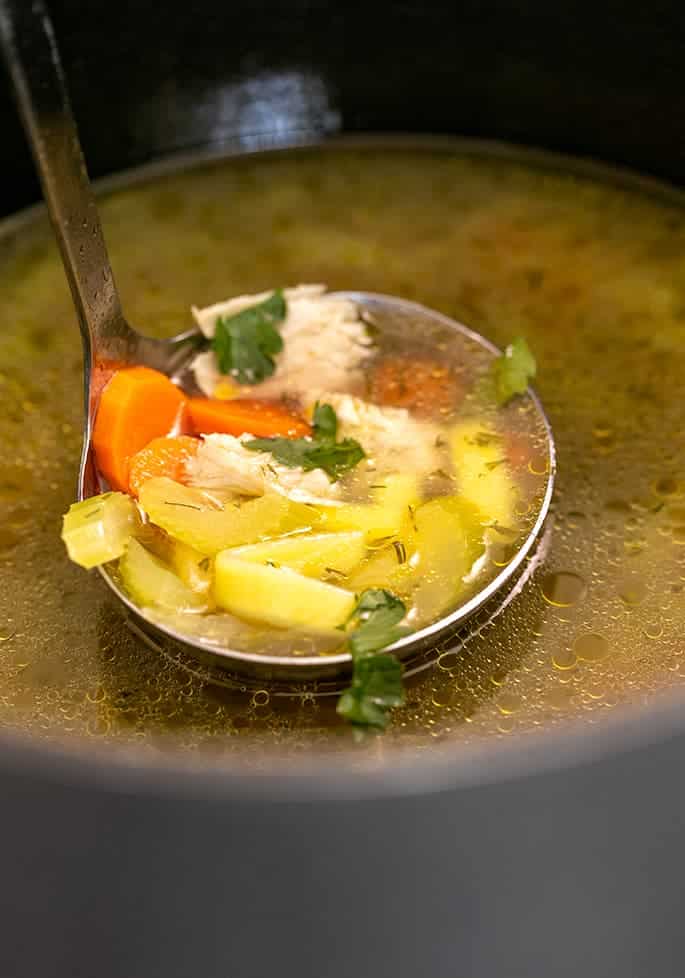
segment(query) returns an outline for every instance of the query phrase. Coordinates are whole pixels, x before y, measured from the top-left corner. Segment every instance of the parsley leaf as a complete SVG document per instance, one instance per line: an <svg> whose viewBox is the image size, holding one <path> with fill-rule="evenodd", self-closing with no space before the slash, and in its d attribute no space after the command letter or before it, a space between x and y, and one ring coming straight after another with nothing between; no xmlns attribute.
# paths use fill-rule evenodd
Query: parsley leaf
<svg viewBox="0 0 685 978"><path fill-rule="evenodd" d="M335 441L337 435L338 423L336 414L332 406L328 404L320 404L317 402L314 408L313 415L313 423L314 435L318 440L325 441L330 440Z"/></svg>
<svg viewBox="0 0 685 978"><path fill-rule="evenodd" d="M274 373L275 367L273 356L283 349L283 340L274 325L285 318L287 309L285 300L281 291L277 290L263 302L247 308L232 316L218 318L212 343L220 372L231 375L241 384L257 383Z"/></svg>
<svg viewBox="0 0 685 978"><path fill-rule="evenodd" d="M383 729L387 726L388 720L386 711L391 708L402 705L404 701L404 692L402 682L402 665L392 654L377 653L365 657L355 662L352 686L342 694L337 705L337 712L356 725L374 726Z"/></svg>
<svg viewBox="0 0 685 978"><path fill-rule="evenodd" d="M536 374L536 361L524 337L517 337L512 343L507 346L504 353L493 362L491 370L494 381L497 400L500 405L507 403L514 395L526 393L529 382Z"/></svg>
<svg viewBox="0 0 685 978"><path fill-rule="evenodd" d="M249 450L270 452L276 461L289 467L300 467L307 471L318 468L323 469L331 479L336 480L365 457L362 447L356 440L348 438L336 442L338 422L334 409L329 405L316 403L313 415L313 433L311 438L290 439L281 437L252 439L244 444Z"/></svg>
<svg viewBox="0 0 685 978"><path fill-rule="evenodd" d="M398 625L407 612L404 603L392 593L383 589L370 589L363 592L349 620L357 620L348 642L354 663L352 685L341 696L337 706L337 712L355 724L385 728L388 722L387 710L404 702L404 692L402 684L402 664L392 655L378 651L405 635L408 630Z"/></svg>

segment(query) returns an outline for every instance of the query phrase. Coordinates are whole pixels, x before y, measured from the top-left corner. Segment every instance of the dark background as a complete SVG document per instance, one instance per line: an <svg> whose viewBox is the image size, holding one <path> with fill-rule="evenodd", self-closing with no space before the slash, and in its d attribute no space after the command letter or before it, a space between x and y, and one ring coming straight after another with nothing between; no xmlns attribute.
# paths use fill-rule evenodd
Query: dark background
<svg viewBox="0 0 685 978"><path fill-rule="evenodd" d="M412 2L405 0L294 0L288 3L271 0L195 0L184 5L134 0L53 0L51 6L91 174L97 176L152 159L167 150L189 149L207 142L232 147L247 103L275 91L281 100L292 99L293 77L299 106L278 124L277 139L302 138L335 130L446 133L505 140L606 159L677 181L685 174L683 55L685 37L683 7L677 3L574 2L567 0ZM0 119L4 125L0 213L7 213L37 198L38 189L6 84L0 94ZM268 110L249 122L256 145L269 139Z"/></svg>

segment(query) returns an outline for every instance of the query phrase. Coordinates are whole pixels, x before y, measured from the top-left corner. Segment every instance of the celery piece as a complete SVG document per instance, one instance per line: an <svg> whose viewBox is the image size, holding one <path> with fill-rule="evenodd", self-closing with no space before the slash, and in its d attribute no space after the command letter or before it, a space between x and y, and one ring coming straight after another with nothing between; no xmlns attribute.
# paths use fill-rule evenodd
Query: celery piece
<svg viewBox="0 0 685 978"><path fill-rule="evenodd" d="M186 586L177 575L158 558L151 553L135 539L130 539L119 564L119 571L126 590L137 605L154 606L165 610L179 612L197 612L206 610L207 604L206 597Z"/></svg>
<svg viewBox="0 0 685 978"><path fill-rule="evenodd" d="M132 498L120 492L110 492L72 504L63 518L62 538L70 559L81 566L88 569L118 558L124 553L127 543L140 525L139 514Z"/></svg>

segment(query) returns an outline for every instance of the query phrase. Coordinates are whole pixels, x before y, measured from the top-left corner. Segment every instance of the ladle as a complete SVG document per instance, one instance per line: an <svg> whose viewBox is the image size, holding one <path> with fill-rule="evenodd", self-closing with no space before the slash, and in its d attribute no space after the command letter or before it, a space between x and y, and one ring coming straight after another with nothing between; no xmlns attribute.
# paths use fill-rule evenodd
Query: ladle
<svg viewBox="0 0 685 978"><path fill-rule="evenodd" d="M95 199L87 173L52 24L43 0L0 0L0 37L23 124L32 151L75 306L83 344L86 404L83 446L78 482L79 500L101 491L90 440L97 406L97 393L113 367L142 363L177 379L185 373L203 337L195 328L166 340L148 338L134 330L124 317L107 252ZM127 609L138 628L157 643L170 643L204 661L231 671L267 679L304 681L334 676L349 669L352 660L347 652L324 656L287 657L244 652L209 643L150 620L119 587L105 568L101 575ZM411 659L453 634L456 627L525 572L525 563L542 529L550 503L555 471L555 452L551 430L537 397L530 390L527 395L547 437L547 482L536 520L514 556L493 580L447 616L390 646L402 659ZM381 327L410 319L414 332L441 326L456 330L495 355L500 352L486 339L461 324L427 308L393 297L361 292L338 293L349 298Z"/></svg>

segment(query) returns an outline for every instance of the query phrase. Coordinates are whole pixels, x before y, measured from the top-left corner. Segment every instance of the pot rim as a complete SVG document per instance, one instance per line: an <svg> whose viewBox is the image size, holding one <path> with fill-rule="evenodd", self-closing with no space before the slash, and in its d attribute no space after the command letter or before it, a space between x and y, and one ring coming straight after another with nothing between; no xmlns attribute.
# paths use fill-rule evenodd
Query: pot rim
<svg viewBox="0 0 685 978"><path fill-rule="evenodd" d="M503 740L489 738L469 745L434 744L428 759L426 749L393 748L391 762L356 758L352 750L346 755L313 749L303 761L288 756L286 773L280 751L270 748L258 770L240 758L215 760L182 753L151 755L129 746L92 744L85 740L41 739L15 728L0 729L0 771L26 777L32 775L60 785L89 786L112 793L180 797L199 800L292 802L369 800L457 791L545 776L588 764L604 763L636 750L645 750L685 734L685 694L676 688L652 695L646 703L620 705L594 726L577 719L564 721L554 728L519 734ZM323 140L319 134L269 143L265 148L244 147L227 139L191 153L184 151L94 181L98 193L111 193L122 187L144 183L187 166L208 164L230 156L276 155L283 152L346 148L375 149L388 147L430 152L442 150L477 156L488 155L603 181L684 206L685 191L665 181L588 157L576 157L533 147L491 140L427 134L380 133L360 135L342 133ZM0 220L0 236L14 233L46 215L45 204L38 203Z"/></svg>

